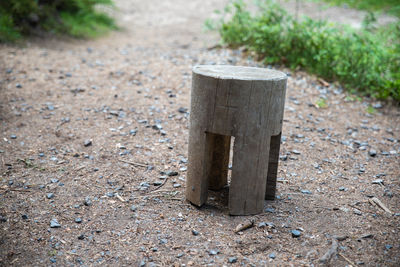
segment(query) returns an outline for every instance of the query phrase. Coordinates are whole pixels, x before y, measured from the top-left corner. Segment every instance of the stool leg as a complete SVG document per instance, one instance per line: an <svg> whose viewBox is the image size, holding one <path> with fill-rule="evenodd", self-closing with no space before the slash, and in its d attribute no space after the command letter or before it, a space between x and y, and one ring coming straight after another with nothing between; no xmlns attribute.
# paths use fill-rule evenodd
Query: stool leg
<svg viewBox="0 0 400 267"><path fill-rule="evenodd" d="M227 179L229 159L230 143L231 137L229 136L222 135L210 133L207 133L207 150L208 156L206 160L208 160L207 165L209 166L207 175L208 179L209 189L214 190L219 190L223 188L227 183Z"/></svg>
<svg viewBox="0 0 400 267"><path fill-rule="evenodd" d="M280 134L273 136L271 136L270 148L269 161L268 168L267 181L265 197L266 200L275 200L277 174L279 159L280 144L281 138L281 132Z"/></svg>
<svg viewBox="0 0 400 267"><path fill-rule="evenodd" d="M234 147L233 159L232 178L229 191L229 210L231 215L249 215L261 213L263 211L265 194L266 180L268 169L268 162L270 142L270 138L262 138L267 136L264 134L253 132L253 135L242 137L236 137Z"/></svg>
<svg viewBox="0 0 400 267"><path fill-rule="evenodd" d="M186 199L193 204L199 206L203 205L206 201L207 197L208 181L207 177L204 172L205 168L206 158L206 152L207 142L206 133L200 129L202 127L191 127L190 132L189 138L188 161L189 162L188 167L186 183L186 193L185 191Z"/></svg>

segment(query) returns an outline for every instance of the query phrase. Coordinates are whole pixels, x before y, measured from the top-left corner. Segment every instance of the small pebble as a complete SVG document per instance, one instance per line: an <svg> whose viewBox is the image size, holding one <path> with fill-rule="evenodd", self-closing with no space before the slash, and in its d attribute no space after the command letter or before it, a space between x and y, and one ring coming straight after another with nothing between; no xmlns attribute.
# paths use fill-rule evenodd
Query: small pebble
<svg viewBox="0 0 400 267"><path fill-rule="evenodd" d="M51 220L50 223L50 227L53 228L60 228L61 226L57 220L57 218L56 220L55 218Z"/></svg>
<svg viewBox="0 0 400 267"><path fill-rule="evenodd" d="M92 205L92 201L91 201L90 197L86 197L84 203L85 206L91 206Z"/></svg>
<svg viewBox="0 0 400 267"><path fill-rule="evenodd" d="M134 212L137 210L137 207L134 205L133 204L130 208L131 211Z"/></svg>
<svg viewBox="0 0 400 267"><path fill-rule="evenodd" d="M298 155L302 153L301 152L297 150L292 150L291 152L294 154Z"/></svg>
<svg viewBox="0 0 400 267"><path fill-rule="evenodd" d="M275 211L275 209L273 208L267 208L266 207L265 212L272 213L276 212Z"/></svg>
<svg viewBox="0 0 400 267"><path fill-rule="evenodd" d="M183 107L180 107L178 110L179 113L183 113L184 114L188 112L188 109Z"/></svg>
<svg viewBox="0 0 400 267"><path fill-rule="evenodd" d="M168 171L167 170L166 175L171 176L177 176L178 174L178 172L174 171Z"/></svg>
<svg viewBox="0 0 400 267"><path fill-rule="evenodd" d="M362 215L362 212L360 210L356 209L354 209L354 214L358 215Z"/></svg>
<svg viewBox="0 0 400 267"><path fill-rule="evenodd" d="M111 198L114 197L115 194L112 192L108 192L107 191L106 196Z"/></svg>
<svg viewBox="0 0 400 267"><path fill-rule="evenodd" d="M377 151L373 149L369 150L368 154L372 157L375 157L377 155Z"/></svg>
<svg viewBox="0 0 400 267"><path fill-rule="evenodd" d="M52 199L54 197L54 193L49 193L46 195L47 199Z"/></svg>
<svg viewBox="0 0 400 267"><path fill-rule="evenodd" d="M385 247L387 249L391 249L394 247L392 245L388 244L386 244Z"/></svg>
<svg viewBox="0 0 400 267"><path fill-rule="evenodd" d="M291 233L293 238L297 238L301 236L301 232L297 230L291 230Z"/></svg>
<svg viewBox="0 0 400 267"><path fill-rule="evenodd" d="M274 253L270 253L269 256L269 258L274 259L276 258L276 254Z"/></svg>
<svg viewBox="0 0 400 267"><path fill-rule="evenodd" d="M217 250L212 250L214 249L208 251L209 255L215 255L219 254L219 251Z"/></svg>
<svg viewBox="0 0 400 267"><path fill-rule="evenodd" d="M76 222L74 223L81 223L82 221L82 219L78 217L77 218L76 217L74 221Z"/></svg>
<svg viewBox="0 0 400 267"><path fill-rule="evenodd" d="M236 263L237 261L237 257L229 257L228 260L229 263Z"/></svg>
<svg viewBox="0 0 400 267"><path fill-rule="evenodd" d="M192 233L194 236L198 236L199 234L199 232L193 229L192 232Z"/></svg>
<svg viewBox="0 0 400 267"><path fill-rule="evenodd" d="M84 146L87 147L92 145L92 141L89 139L88 139L84 141Z"/></svg>
<svg viewBox="0 0 400 267"><path fill-rule="evenodd" d="M18 137L16 135L12 134L11 136L10 134L10 139L16 139Z"/></svg>
<svg viewBox="0 0 400 267"><path fill-rule="evenodd" d="M178 188L182 186L180 185L182 184L176 183L172 186L175 188Z"/></svg>

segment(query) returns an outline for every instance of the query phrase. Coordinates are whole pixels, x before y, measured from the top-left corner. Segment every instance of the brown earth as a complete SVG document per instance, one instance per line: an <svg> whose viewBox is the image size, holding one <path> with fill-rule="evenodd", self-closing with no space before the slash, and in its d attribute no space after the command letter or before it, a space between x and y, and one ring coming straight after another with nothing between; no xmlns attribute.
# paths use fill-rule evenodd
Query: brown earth
<svg viewBox="0 0 400 267"><path fill-rule="evenodd" d="M217 38L216 33L202 33L202 25L214 9L223 7L226 1L208 0L129 1L119 0L115 13L124 29L98 40L86 41L52 39L27 41L25 48L0 45L0 116L1 128L0 159L0 266L96 266L191 266L281 266L320 265L319 260L331 246L332 237L339 237L338 254L334 253L329 265L399 266L400 258L400 160L400 109L389 105L357 99L343 92L338 86L327 84L301 72L289 73L287 96L279 172L278 199L265 202L266 213L255 216L229 216L226 204L227 189L222 192L212 192L208 202L202 209L185 202L184 194L187 159L188 117L192 66L198 64L228 64L254 66L260 65L238 50L206 49L215 45ZM238 234L234 233L235 226L250 219L255 219L255 226ZM391 210L392 214L371 203L373 195ZM55 218L61 227L52 229L49 224ZM293 238L291 230L300 230L300 237ZM178 171L178 176L165 176L168 171ZM378 109L370 115L368 105L373 105Z"/></svg>

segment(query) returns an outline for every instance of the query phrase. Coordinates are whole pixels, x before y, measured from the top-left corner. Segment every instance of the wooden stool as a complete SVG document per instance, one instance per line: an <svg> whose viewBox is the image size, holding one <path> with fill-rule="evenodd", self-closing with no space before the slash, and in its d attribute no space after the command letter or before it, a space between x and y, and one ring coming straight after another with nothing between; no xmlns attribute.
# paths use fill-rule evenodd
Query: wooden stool
<svg viewBox="0 0 400 267"><path fill-rule="evenodd" d="M287 77L283 72L259 68L218 65L202 65L193 68L193 77L191 95L190 134L189 138L188 169L186 185L186 199L198 206L205 204L208 189L219 190L227 184L230 144L231 136L235 137L234 141L232 174L229 192L229 212L233 215L248 215L262 213L264 205L264 199L275 199L277 169L279 157L280 141L284 108Z"/></svg>

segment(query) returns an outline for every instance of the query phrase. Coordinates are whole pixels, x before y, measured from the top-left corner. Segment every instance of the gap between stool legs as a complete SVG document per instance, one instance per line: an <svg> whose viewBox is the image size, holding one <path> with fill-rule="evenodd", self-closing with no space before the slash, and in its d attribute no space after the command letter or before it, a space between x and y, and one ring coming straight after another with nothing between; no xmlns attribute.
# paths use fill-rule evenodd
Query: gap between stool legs
<svg viewBox="0 0 400 267"><path fill-rule="evenodd" d="M206 150L205 161L206 167L205 174L208 180L208 188L212 190L219 190L223 188L227 183L227 179L229 159L231 136L222 135L206 132Z"/></svg>
<svg viewBox="0 0 400 267"><path fill-rule="evenodd" d="M269 159L268 168L267 180L265 198L267 200L275 200L277 174L279 158L280 145L281 137L281 133L277 134L279 135L271 136L270 147Z"/></svg>

